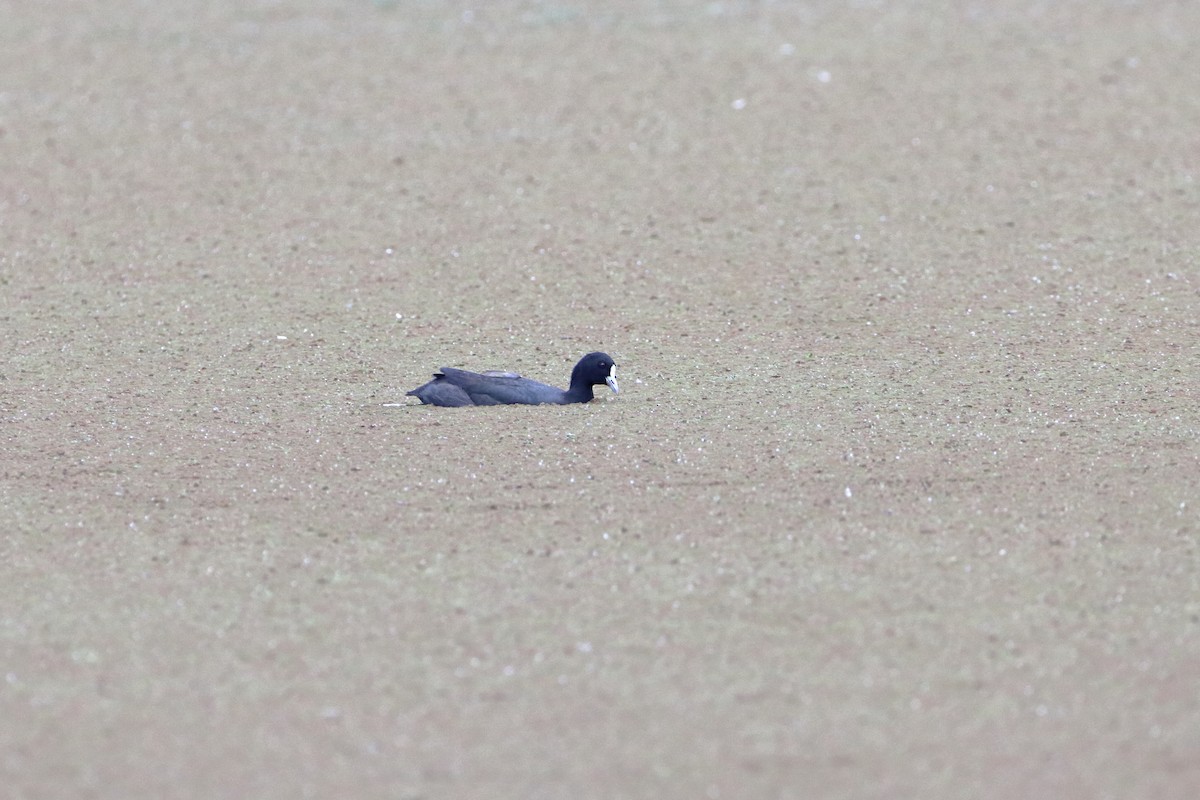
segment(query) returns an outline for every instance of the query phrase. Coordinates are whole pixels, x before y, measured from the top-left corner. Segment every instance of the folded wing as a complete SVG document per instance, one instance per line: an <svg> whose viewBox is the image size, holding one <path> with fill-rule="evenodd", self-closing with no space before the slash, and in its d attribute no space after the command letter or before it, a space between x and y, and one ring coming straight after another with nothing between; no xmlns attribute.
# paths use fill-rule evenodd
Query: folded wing
<svg viewBox="0 0 1200 800"><path fill-rule="evenodd" d="M563 404L567 393L558 388L522 377L514 373L497 373L483 374L452 368L440 369L445 381L461 389L475 405L514 404Z"/></svg>

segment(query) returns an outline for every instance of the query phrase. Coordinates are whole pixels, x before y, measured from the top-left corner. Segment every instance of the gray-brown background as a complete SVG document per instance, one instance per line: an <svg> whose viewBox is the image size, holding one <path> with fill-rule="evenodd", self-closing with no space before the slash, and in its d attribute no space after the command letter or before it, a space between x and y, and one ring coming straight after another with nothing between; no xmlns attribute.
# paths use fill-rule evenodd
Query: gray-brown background
<svg viewBox="0 0 1200 800"><path fill-rule="evenodd" d="M713 798L1192 798L1200 785L1200 587L1197 546L1200 79L1200 6L1174 3L631 3L227 2L3 3L0 45L0 777L8 797ZM387 408L441 365L513 369L561 385L578 355L594 348L615 356L625 392L579 408Z"/></svg>

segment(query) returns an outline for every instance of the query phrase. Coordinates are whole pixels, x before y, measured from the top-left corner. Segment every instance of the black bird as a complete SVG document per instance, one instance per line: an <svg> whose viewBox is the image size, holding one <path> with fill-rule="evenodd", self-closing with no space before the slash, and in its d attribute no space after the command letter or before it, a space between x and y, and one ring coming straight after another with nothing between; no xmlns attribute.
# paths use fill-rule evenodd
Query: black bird
<svg viewBox="0 0 1200 800"><path fill-rule="evenodd" d="M433 380L407 393L420 399L423 404L452 407L509 404L564 404L590 402L594 398L592 386L607 384L615 394L619 392L616 376L616 366L611 357L603 352L593 352L584 356L573 369L568 390L564 390L508 372L491 372L477 373L454 368L443 367L433 376Z"/></svg>

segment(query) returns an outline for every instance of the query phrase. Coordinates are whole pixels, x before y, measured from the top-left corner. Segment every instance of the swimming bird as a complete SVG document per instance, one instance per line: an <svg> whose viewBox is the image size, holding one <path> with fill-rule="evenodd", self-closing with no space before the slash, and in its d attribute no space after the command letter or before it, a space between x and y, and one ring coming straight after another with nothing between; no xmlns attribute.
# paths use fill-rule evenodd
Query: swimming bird
<svg viewBox="0 0 1200 800"><path fill-rule="evenodd" d="M423 404L452 407L509 404L564 404L590 402L594 397L592 386L607 384L614 394L620 393L616 378L616 366L611 357L604 352L592 352L584 356L573 369L568 390L564 390L508 372L488 372L478 373L444 366L433 376L433 380L407 393L420 399Z"/></svg>

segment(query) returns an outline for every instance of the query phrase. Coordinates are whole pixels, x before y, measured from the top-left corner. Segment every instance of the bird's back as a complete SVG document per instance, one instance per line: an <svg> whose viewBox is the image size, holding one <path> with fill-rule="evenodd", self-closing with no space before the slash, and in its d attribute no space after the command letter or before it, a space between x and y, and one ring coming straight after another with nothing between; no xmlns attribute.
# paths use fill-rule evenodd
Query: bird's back
<svg viewBox="0 0 1200 800"><path fill-rule="evenodd" d="M566 402L566 392L558 388L511 373L488 373L482 374L454 368L441 368L442 380L459 388L477 405L504 404L562 404Z"/></svg>

